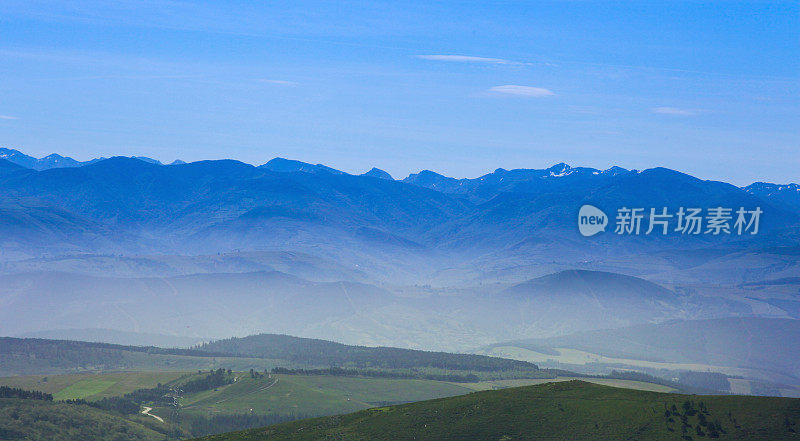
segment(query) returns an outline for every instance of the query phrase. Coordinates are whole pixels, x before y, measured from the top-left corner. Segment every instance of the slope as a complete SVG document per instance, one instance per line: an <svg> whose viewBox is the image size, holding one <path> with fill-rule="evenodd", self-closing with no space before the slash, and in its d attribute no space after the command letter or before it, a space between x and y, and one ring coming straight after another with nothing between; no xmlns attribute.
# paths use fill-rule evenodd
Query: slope
<svg viewBox="0 0 800 441"><path fill-rule="evenodd" d="M382 441L387 440L598 440L642 439L657 440L699 439L706 437L731 440L762 439L799 439L796 427L800 419L800 400L776 398L719 396L692 396L627 390L575 381L483 392L398 406L377 408L346 415L293 422L264 428L202 438L208 441L310 440L322 439Z"/></svg>

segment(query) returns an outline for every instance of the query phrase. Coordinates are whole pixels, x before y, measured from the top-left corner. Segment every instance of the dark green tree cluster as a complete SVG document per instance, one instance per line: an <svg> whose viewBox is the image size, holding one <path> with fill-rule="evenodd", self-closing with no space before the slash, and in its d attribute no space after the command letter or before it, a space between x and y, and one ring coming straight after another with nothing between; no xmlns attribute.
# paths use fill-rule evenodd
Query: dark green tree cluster
<svg viewBox="0 0 800 441"><path fill-rule="evenodd" d="M11 361L25 360L29 363L34 363L54 368L96 368L113 369L126 368L128 362L127 358L130 352L167 355L189 355L206 357L225 355L186 349L169 349L150 347L129 346L103 343L27 338L23 339L7 337L0 337L0 367L6 360Z"/></svg>
<svg viewBox="0 0 800 441"><path fill-rule="evenodd" d="M333 367L325 369L291 369L279 367L272 369L272 373L278 374L297 375L320 375L343 376L356 376L382 378L403 379L423 379L453 382L476 382L481 380L476 374L437 373L413 372L396 372L384 370L366 369L348 369L337 367Z"/></svg>
<svg viewBox="0 0 800 441"><path fill-rule="evenodd" d="M19 388L14 388L6 386L0 386L0 398L10 398L31 399L38 400L53 401L53 395L39 391L27 390Z"/></svg>
<svg viewBox="0 0 800 441"><path fill-rule="evenodd" d="M222 414L210 416L186 413L180 416L180 420L181 426L186 428L192 436L202 436L222 433L237 430L266 426L279 423L312 417L312 415L296 414L260 414L248 413Z"/></svg>
<svg viewBox="0 0 800 441"><path fill-rule="evenodd" d="M84 405L123 415L129 415L138 413L141 407L138 403L128 398L122 397L104 397L103 399L96 401L89 401L82 399L65 400L67 404Z"/></svg>
<svg viewBox="0 0 800 441"><path fill-rule="evenodd" d="M723 373L712 372L681 371L678 376L678 381L682 384L713 391L726 392L730 392L730 383L727 376Z"/></svg>
<svg viewBox="0 0 800 441"><path fill-rule="evenodd" d="M696 403L691 400L686 400L681 404L680 408L674 404L670 406L665 405L664 416L668 431L676 432L676 428L672 424L680 422L679 430L683 439L692 439L692 435L700 437L719 438L721 434L727 433L718 419L709 420L711 413L708 409L703 401Z"/></svg>
<svg viewBox="0 0 800 441"><path fill-rule="evenodd" d="M196 392L213 389L224 385L233 383L233 377L230 372L230 370L226 370L222 368L216 370L212 370L205 377L189 381L181 385L180 388L183 392L188 393Z"/></svg>
<svg viewBox="0 0 800 441"><path fill-rule="evenodd" d="M0 401L0 439L12 441L44 440L51 441L163 441L165 435L152 430L139 424L92 407L55 401L9 399Z"/></svg>

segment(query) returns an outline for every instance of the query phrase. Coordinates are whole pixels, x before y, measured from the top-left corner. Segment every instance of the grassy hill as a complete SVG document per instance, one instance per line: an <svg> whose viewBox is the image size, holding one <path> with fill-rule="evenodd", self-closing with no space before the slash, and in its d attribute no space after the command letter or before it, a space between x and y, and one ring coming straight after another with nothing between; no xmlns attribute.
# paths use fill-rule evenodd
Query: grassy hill
<svg viewBox="0 0 800 441"><path fill-rule="evenodd" d="M154 441L163 441L166 435L147 427L145 422L134 421L85 405L25 399L0 399L0 439L10 441Z"/></svg>
<svg viewBox="0 0 800 441"><path fill-rule="evenodd" d="M528 362L469 354L459 354L386 347L373 347L346 345L330 341L271 334L261 334L240 338L231 338L207 343L198 347L194 350L253 357L264 357L285 359L299 364L322 366L342 366L360 368L404 369L415 368L431 368L451 370L477 371L481 372L519 370L534 371L538 369L536 365Z"/></svg>
<svg viewBox="0 0 800 441"><path fill-rule="evenodd" d="M537 365L527 362L479 355L421 351L398 348L354 346L327 341L271 334L262 334L243 338L233 338L205 344L195 349L172 349L62 340L30 339L0 337L0 376L27 375L51 375L68 373L122 371L182 371L215 369L221 367L240 371L282 368L297 369L312 369L347 368L351 374L355 371L374 376L389 376L409 378L444 379L450 381L457 377L463 381L478 374L482 379L517 378L553 378L558 372L538 369Z"/></svg>
<svg viewBox="0 0 800 441"><path fill-rule="evenodd" d="M374 408L346 415L305 420L203 438L208 441L315 440L322 439L378 441L385 440L556 440L610 440L631 439L654 440L696 440L700 439L745 440L759 439L772 440L800 439L800 399L730 396L698 396L649 392L622 389L576 381L571 381L485 392L396 406Z"/></svg>
<svg viewBox="0 0 800 441"><path fill-rule="evenodd" d="M4 377L0 377L0 386L7 386L40 391L54 395L54 400L76 399L97 400L108 397L121 396L139 389L155 387L159 383L168 384L194 373L195 372L165 371L145 371L141 372L83 373L67 375L39 375Z"/></svg>
<svg viewBox="0 0 800 441"><path fill-rule="evenodd" d="M800 320L776 318L747 317L675 321L577 333L553 338L520 340L490 345L481 352L489 355L522 359L534 362L542 362L547 359L560 361L566 369L576 369L581 362L643 368L704 371L708 370L789 385L800 385L800 344Z"/></svg>
<svg viewBox="0 0 800 441"><path fill-rule="evenodd" d="M166 349L153 347L127 346L103 343L43 339L0 337L0 376L29 375L49 375L84 372L133 371L185 371L201 369L205 370L223 367L240 370L272 368L282 366L294 366L287 361L267 358L253 358L179 349Z"/></svg>
<svg viewBox="0 0 800 441"><path fill-rule="evenodd" d="M52 395L55 400L86 400L71 405L81 407L92 406L92 413L100 409L112 416L139 423L175 439L232 431L307 418L348 413L370 408L467 394L477 391L532 385L555 381L570 381L569 377L553 379L521 379L482 381L474 383L455 383L429 380L318 375L294 375L233 372L223 377L229 380L190 390L185 385L207 377L209 372L143 372L63 375L55 376L25 376L0 378L0 385L27 390L38 390ZM603 378L586 379L601 384L655 391L675 391L667 386L639 381ZM150 413L164 421L138 414L145 407L151 408ZM160 399L166 394L177 397L177 401ZM53 404L43 400L27 406ZM31 440L47 440L46 436L31 436ZM139 406L128 407L131 401ZM164 387L155 390L159 383Z"/></svg>

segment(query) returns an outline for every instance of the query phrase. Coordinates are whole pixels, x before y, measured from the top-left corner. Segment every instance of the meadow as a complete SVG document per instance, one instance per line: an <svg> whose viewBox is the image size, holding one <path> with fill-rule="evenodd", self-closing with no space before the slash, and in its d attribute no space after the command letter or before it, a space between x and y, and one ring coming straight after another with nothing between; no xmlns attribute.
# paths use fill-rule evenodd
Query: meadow
<svg viewBox="0 0 800 441"><path fill-rule="evenodd" d="M378 407L350 414L291 422L262 428L206 437L203 441L238 441L335 439L340 441L465 440L617 440L624 439L692 441L705 438L728 440L782 440L799 439L800 400L774 397L702 396L652 392L618 388L574 380L482 392L403 405Z"/></svg>

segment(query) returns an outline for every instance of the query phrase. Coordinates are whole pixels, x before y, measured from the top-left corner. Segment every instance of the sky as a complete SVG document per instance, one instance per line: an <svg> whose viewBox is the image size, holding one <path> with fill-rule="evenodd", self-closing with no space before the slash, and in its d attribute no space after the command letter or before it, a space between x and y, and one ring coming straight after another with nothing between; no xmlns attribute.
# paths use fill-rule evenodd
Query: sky
<svg viewBox="0 0 800 441"><path fill-rule="evenodd" d="M758 1L517 1L360 2L338 1L167 1L159 0L73 1L1 0L0 5L0 145L40 157L54 152L80 160L118 155L150 156L165 162L231 158L258 165L276 156L323 164L356 174L377 166L399 178L426 168L454 177L475 177L499 168L544 168L559 162L602 169L616 165L635 170L664 166L700 177L745 185L755 181L800 182L800 2Z"/></svg>

